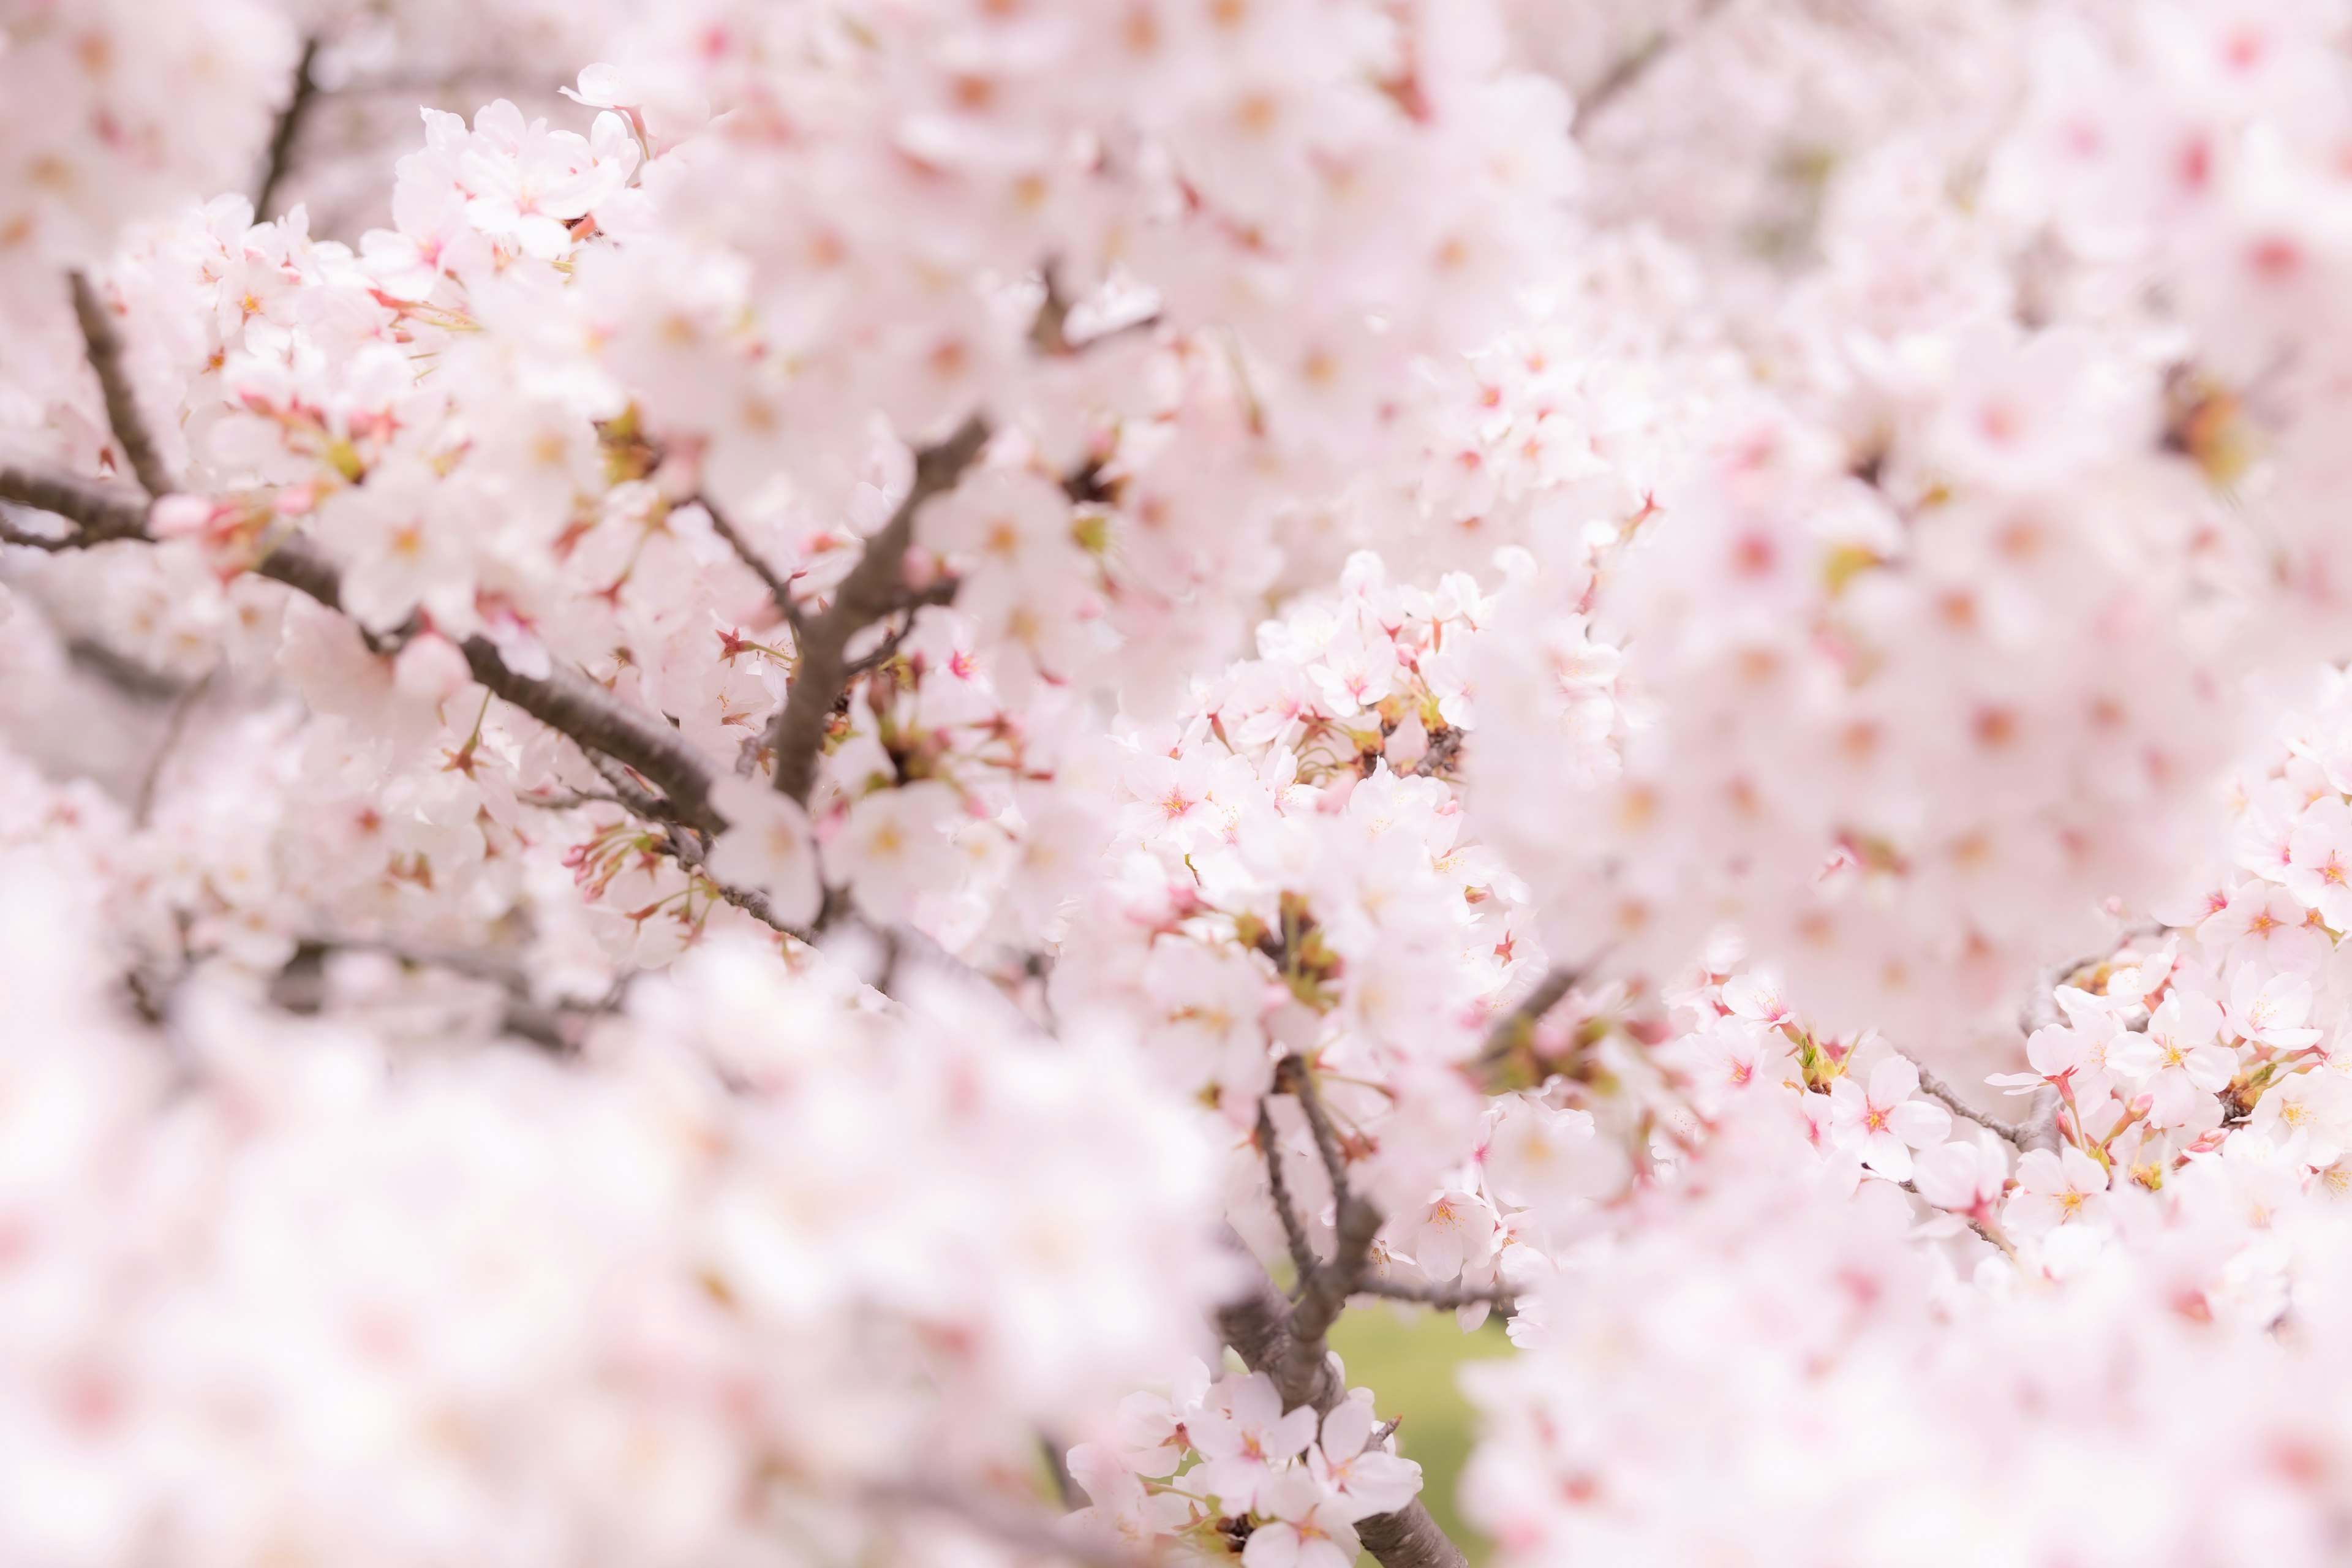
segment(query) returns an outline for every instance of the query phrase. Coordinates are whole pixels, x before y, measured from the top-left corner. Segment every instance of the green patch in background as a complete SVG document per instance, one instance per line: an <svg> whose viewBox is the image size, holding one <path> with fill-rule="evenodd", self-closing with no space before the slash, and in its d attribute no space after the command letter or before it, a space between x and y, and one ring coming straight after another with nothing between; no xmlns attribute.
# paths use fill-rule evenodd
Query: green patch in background
<svg viewBox="0 0 2352 1568"><path fill-rule="evenodd" d="M1509 1355L1514 1352L1498 1319L1491 1317L1478 1331L1465 1334L1451 1312L1415 1308L1402 1312L1383 1305L1357 1305L1345 1313L1328 1339L1344 1362L1349 1385L1371 1388L1381 1418L1402 1417L1396 1435L1400 1452L1423 1467L1423 1504L1475 1565L1487 1560L1490 1545L1464 1524L1455 1505L1456 1483L1473 1443L1473 1410L1457 1385L1456 1371L1465 1361Z"/></svg>

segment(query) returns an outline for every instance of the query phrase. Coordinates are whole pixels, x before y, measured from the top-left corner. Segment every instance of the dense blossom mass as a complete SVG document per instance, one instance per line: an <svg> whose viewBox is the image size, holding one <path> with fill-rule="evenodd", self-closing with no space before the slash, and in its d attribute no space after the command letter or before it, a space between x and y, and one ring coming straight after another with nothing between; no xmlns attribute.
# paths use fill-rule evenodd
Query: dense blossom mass
<svg viewBox="0 0 2352 1568"><path fill-rule="evenodd" d="M1481 1426L1458 1500L1502 1563L2330 1564L2352 1552L2352 11L2333 0L0 0L0 1560L37 1568L1232 1561L1255 1568L1449 1568L1465 1559L1425 1505L1412 1431L1328 1350L1346 1310L1441 1311L1513 1344L1469 1380Z"/></svg>

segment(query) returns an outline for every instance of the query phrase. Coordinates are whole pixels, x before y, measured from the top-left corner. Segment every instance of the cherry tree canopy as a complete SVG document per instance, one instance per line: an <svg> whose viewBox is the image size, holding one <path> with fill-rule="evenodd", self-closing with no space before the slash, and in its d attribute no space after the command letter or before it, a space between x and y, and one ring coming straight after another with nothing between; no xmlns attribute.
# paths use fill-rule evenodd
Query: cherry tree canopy
<svg viewBox="0 0 2352 1568"><path fill-rule="evenodd" d="M2352 12L2326 0L0 0L0 1560L31 1568L759 1568L760 1564L1458 1565L1377 1388L1353 1387L1328 1337L1350 1310L1505 1316L1516 1354L1475 1368L1481 1433L1460 1500L1506 1563L2331 1564L2352 1552Z"/></svg>

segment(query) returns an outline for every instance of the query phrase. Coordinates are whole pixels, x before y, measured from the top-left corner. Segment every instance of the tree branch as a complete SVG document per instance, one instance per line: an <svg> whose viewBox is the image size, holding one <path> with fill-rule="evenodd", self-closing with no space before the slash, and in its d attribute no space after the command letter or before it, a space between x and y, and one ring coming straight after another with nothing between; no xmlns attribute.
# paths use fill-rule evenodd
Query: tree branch
<svg viewBox="0 0 2352 1568"><path fill-rule="evenodd" d="M1319 1332L1307 1348L1294 1335L1297 1315L1261 1268L1247 1293L1220 1309L1218 1319L1221 1335L1253 1370L1266 1372L1282 1392L1286 1410L1307 1404L1324 1415L1346 1396ZM1467 1568L1465 1557L1417 1499L1401 1510L1362 1520L1356 1526L1361 1545L1387 1568ZM1303 1391L1293 1393L1301 1361L1312 1362L1312 1374Z"/></svg>
<svg viewBox="0 0 2352 1568"><path fill-rule="evenodd" d="M545 678L524 675L509 667L494 643L478 633L459 645L474 679L491 692L588 748L630 767L664 792L668 816L715 834L726 826L709 804L709 793L715 775L712 765L668 723L625 704L603 687L566 665L554 662ZM337 570L299 535L286 539L255 567L256 572L296 588L327 607L341 611Z"/></svg>
<svg viewBox="0 0 2352 1568"><path fill-rule="evenodd" d="M781 933L813 946L815 937L814 931L790 924L776 915L767 896L754 889L738 889L709 876L705 868L707 851L690 830L670 825L666 829L664 848L688 870L700 873L723 900Z"/></svg>
<svg viewBox="0 0 2352 1568"><path fill-rule="evenodd" d="M725 826L708 798L713 774L709 763L668 723L620 702L612 693L563 663L553 663L545 679L523 675L506 664L495 645L478 633L459 645L475 679L490 691L584 745L626 764L664 791L671 813L683 822L715 833Z"/></svg>
<svg viewBox="0 0 2352 1568"><path fill-rule="evenodd" d="M126 487L86 479L66 474L0 465L0 500L53 514L77 525L76 533L59 538L28 534L10 525L5 531L5 542L49 551L83 548L117 540L145 540L150 502Z"/></svg>
<svg viewBox="0 0 2352 1568"><path fill-rule="evenodd" d="M912 542L916 514L927 501L953 489L989 437L988 425L975 415L943 442L917 452L912 487L884 528L871 538L824 614L808 618L804 636L797 637L796 660L786 700L778 712L773 727L774 788L804 806L814 787L828 717L852 673L845 648L854 635L905 605L904 557Z"/></svg>
<svg viewBox="0 0 2352 1568"><path fill-rule="evenodd" d="M1382 1218L1372 1205L1353 1193L1347 1178L1345 1156L1303 1059L1294 1055L1285 1058L1277 1069L1276 1084L1296 1095L1307 1119L1335 1191L1336 1239L1332 1257L1306 1278L1289 1320L1293 1354L1319 1364L1326 1359L1325 1339L1363 1275Z"/></svg>
<svg viewBox="0 0 2352 1568"><path fill-rule="evenodd" d="M1528 994L1490 1026L1478 1065L1485 1068L1505 1059L1528 1045L1538 1022L1573 989L1591 970L1591 964L1577 966L1556 965L1545 973Z"/></svg>
<svg viewBox="0 0 2352 1568"><path fill-rule="evenodd" d="M137 402L122 361L123 346L110 310L100 298L86 274L78 270L68 275L74 305L89 363L99 379L110 427L141 486L151 499L171 493L176 487L164 467Z"/></svg>
<svg viewBox="0 0 2352 1568"><path fill-rule="evenodd" d="M258 223L271 221L274 204L283 181L291 171L300 131L320 91L314 74L320 44L314 37L304 41L288 102L279 111L274 123L262 176L254 198L254 216Z"/></svg>
<svg viewBox="0 0 2352 1568"><path fill-rule="evenodd" d="M663 799L646 791L627 768L600 752L582 745L582 753L592 768L606 782L614 800L634 815L656 823L666 823L673 820Z"/></svg>
<svg viewBox="0 0 2352 1568"><path fill-rule="evenodd" d="M1954 1114L1993 1131L2014 1145L2022 1146L2021 1141L2028 1131L2028 1123L2009 1121L1977 1110L1969 1104L1948 1084L1915 1058L1897 1052L1913 1065L1917 1073L1921 1089L1942 1104Z"/></svg>

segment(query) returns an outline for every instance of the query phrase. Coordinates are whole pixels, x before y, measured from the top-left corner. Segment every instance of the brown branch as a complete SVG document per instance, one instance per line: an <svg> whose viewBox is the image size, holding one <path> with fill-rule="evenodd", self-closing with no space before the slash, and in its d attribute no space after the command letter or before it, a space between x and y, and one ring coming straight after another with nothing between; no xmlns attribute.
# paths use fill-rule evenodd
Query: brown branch
<svg viewBox="0 0 2352 1568"><path fill-rule="evenodd" d="M162 462L122 363L123 345L110 311L83 271L69 273L69 283L75 310L89 363L100 382L110 428L140 485L151 498L171 493L176 487Z"/></svg>
<svg viewBox="0 0 2352 1568"><path fill-rule="evenodd" d="M276 118L267 153L267 162L254 198L253 213L257 222L269 222L273 216L273 206L282 183L291 171L300 131L320 91L314 71L320 47L316 37L305 39L288 100Z"/></svg>
<svg viewBox="0 0 2352 1568"><path fill-rule="evenodd" d="M953 489L990 436L986 423L975 415L943 442L917 452L911 489L884 527L869 542L824 613L808 618L804 637L797 637L796 660L785 702L779 710L773 727L774 788L804 806L814 787L828 717L852 673L845 648L855 634L905 606L904 557L912 542L916 515L927 501Z"/></svg>

